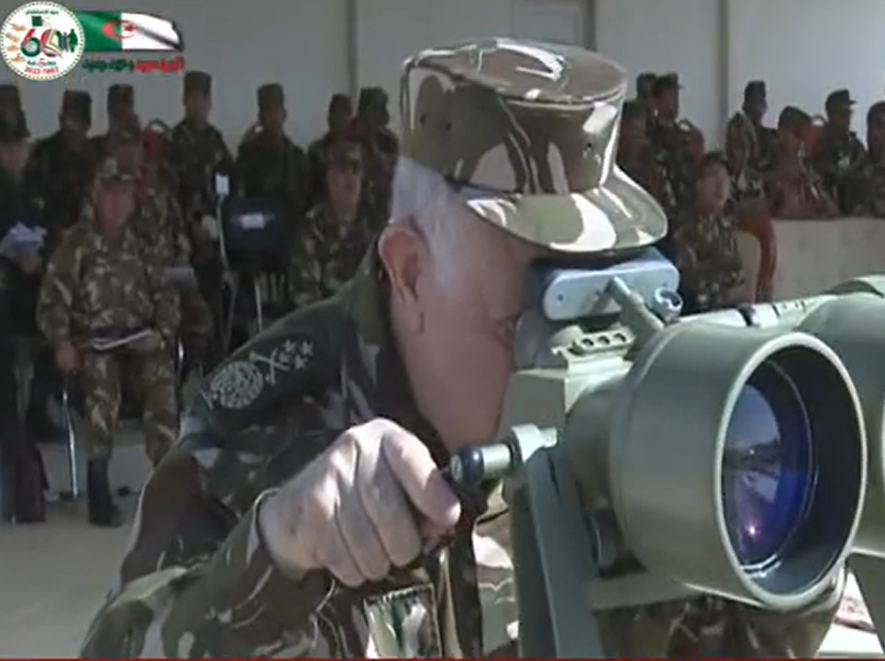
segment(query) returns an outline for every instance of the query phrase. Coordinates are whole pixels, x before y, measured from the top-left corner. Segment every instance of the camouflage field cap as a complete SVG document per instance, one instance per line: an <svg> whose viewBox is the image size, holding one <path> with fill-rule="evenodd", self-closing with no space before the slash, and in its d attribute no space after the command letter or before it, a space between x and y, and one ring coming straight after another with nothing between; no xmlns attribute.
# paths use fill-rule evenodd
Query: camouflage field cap
<svg viewBox="0 0 885 661"><path fill-rule="evenodd" d="M0 114L0 145L10 145L18 143L30 137L30 133L23 113L17 113L11 116L4 114Z"/></svg>
<svg viewBox="0 0 885 661"><path fill-rule="evenodd" d="M200 71L192 70L185 73L183 84L184 93L187 94L198 92L205 94L211 94L212 83L212 79L210 74Z"/></svg>
<svg viewBox="0 0 885 661"><path fill-rule="evenodd" d="M88 91L81 90L65 90L63 95L61 107L61 115L64 117L70 117L78 119L87 124L91 123L91 118L92 98Z"/></svg>
<svg viewBox="0 0 885 661"><path fill-rule="evenodd" d="M259 110L263 111L278 107L285 106L285 96L283 86L277 83L272 83L263 85L257 89L257 101Z"/></svg>
<svg viewBox="0 0 885 661"><path fill-rule="evenodd" d="M441 173L480 217L531 243L568 253L597 253L648 246L663 237L667 228L666 216L656 201L618 168L615 162L620 115L626 92L626 73L619 65L595 53L573 47L500 38L424 50L405 62L401 87L402 155Z"/></svg>
<svg viewBox="0 0 885 661"><path fill-rule="evenodd" d="M124 165L121 161L114 157L107 157L101 162L96 170L95 177L97 182L108 183L130 183L134 181L136 177L136 173Z"/></svg>
<svg viewBox="0 0 885 661"><path fill-rule="evenodd" d="M118 83L110 86L107 91L106 106L109 114L116 114L133 110L135 102L133 85Z"/></svg>
<svg viewBox="0 0 885 661"><path fill-rule="evenodd" d="M22 104L19 88L13 84L0 84L0 106L7 107L20 108Z"/></svg>

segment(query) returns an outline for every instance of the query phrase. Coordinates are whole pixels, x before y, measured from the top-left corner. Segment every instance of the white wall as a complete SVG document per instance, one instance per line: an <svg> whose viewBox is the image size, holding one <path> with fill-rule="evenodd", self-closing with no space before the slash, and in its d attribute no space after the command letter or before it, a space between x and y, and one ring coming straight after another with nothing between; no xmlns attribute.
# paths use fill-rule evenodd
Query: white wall
<svg viewBox="0 0 885 661"><path fill-rule="evenodd" d="M775 125L779 111L786 105L796 105L813 114L823 113L824 97L834 89L848 87L858 101L854 127L862 137L865 133L865 113L870 104L882 98L885 87L885 43L881 29L885 22L885 3L876 0L661 0L596 0L596 39L598 48L621 62L633 77L643 71L679 71L683 85L683 115L702 128L710 143L720 144L726 118L740 106L744 86L750 79L765 79L768 85L770 111L766 122Z"/></svg>
<svg viewBox="0 0 885 661"><path fill-rule="evenodd" d="M628 70L632 82L639 73L648 71L657 73L678 72L683 89L681 95L682 115L692 121L711 141L721 130L719 100L720 43L718 38L719 0L596 0L596 42L598 50L612 57ZM793 0L776 0L785 3Z"/></svg>
<svg viewBox="0 0 885 661"><path fill-rule="evenodd" d="M590 4L585 0L355 0L357 57L357 76L361 85L381 85L390 92L392 101L397 98L400 66L406 57L428 46L488 36L515 36L585 45L587 18L583 9Z"/></svg>
<svg viewBox="0 0 885 661"><path fill-rule="evenodd" d="M382 85L391 93L391 111L396 109L400 65L406 56L430 45L480 36L518 36L582 42L586 21L580 9L587 0L297 0L214 0L210 3L140 0L137 6L139 12L154 13L175 21L183 34L187 66L214 74L214 122L223 130L229 143L235 145L256 116L255 88L266 82L280 82L286 87L290 135L303 145L318 136L325 128L325 110L331 93L353 91L361 86ZM94 131L105 130L105 90L112 82L134 82L138 112L144 122L157 117L172 124L180 118L181 77L174 75L89 73L80 69L62 81L34 83L15 78L22 88L33 134L45 135L55 130L62 91L66 88L88 89L93 95ZM124 10L128 8L114 0L90 0L72 8ZM0 12L4 17L23 0L0 0ZM0 83L15 77L3 66Z"/></svg>

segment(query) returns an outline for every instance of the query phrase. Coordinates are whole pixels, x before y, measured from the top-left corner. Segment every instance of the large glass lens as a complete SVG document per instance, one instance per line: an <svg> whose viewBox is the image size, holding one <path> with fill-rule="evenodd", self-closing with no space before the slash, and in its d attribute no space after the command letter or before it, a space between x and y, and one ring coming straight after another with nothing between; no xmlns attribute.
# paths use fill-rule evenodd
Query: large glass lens
<svg viewBox="0 0 885 661"><path fill-rule="evenodd" d="M722 471L722 487L725 523L731 543L741 566L754 567L776 561L805 517L816 474L811 446L812 440L807 412L797 390L789 377L774 365L763 364L741 391L727 428Z"/></svg>

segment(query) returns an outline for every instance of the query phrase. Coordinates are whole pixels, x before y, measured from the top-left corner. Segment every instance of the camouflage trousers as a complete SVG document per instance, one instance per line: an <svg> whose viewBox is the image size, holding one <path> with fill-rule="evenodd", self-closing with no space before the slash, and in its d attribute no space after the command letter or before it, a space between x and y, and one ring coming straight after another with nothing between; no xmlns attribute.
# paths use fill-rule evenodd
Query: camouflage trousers
<svg viewBox="0 0 885 661"><path fill-rule="evenodd" d="M83 355L83 367L78 379L84 395L84 425L89 459L109 457L112 452L122 397L124 389L139 398L141 403L146 453L155 465L176 440L178 428L178 414L176 372L173 359L167 352L159 352L142 356L119 352L98 353L90 352Z"/></svg>

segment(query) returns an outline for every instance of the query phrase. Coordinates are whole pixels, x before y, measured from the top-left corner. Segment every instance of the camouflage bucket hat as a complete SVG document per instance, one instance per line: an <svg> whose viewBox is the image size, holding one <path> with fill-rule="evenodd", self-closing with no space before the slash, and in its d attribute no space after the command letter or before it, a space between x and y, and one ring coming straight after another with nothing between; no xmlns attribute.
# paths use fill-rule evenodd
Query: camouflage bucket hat
<svg viewBox="0 0 885 661"><path fill-rule="evenodd" d="M441 173L480 217L531 243L562 252L595 253L648 246L662 238L667 230L666 216L656 201L618 168L615 162L620 115L626 92L626 75L622 68L598 54L574 47L499 38L425 50L405 62L401 87L402 155Z"/></svg>

